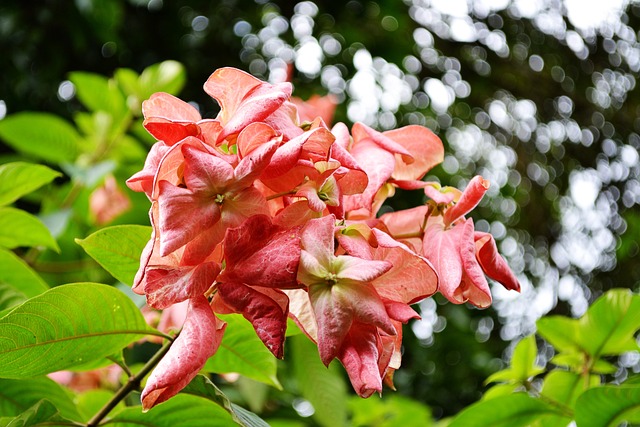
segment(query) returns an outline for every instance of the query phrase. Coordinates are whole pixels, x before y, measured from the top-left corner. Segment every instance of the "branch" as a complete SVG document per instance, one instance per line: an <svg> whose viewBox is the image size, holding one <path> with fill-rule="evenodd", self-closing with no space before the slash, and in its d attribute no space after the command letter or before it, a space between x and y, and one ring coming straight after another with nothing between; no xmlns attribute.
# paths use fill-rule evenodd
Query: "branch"
<svg viewBox="0 0 640 427"><path fill-rule="evenodd" d="M86 427L94 427L98 425L102 419L106 417L116 406L121 401L132 391L139 389L142 380L157 364L168 351L174 341L168 341L143 367L136 375L130 377L126 384L123 385L114 395L86 425Z"/></svg>

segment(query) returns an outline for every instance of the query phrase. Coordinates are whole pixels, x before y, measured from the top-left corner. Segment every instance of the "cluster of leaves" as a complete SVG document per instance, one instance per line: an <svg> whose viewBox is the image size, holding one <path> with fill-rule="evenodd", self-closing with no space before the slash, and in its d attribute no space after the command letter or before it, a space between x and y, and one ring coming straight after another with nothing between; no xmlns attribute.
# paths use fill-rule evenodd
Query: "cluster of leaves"
<svg viewBox="0 0 640 427"><path fill-rule="evenodd" d="M449 426L493 426L497 425L522 426L544 425L549 426L567 426L572 420L580 427L618 426L625 422L633 424L640 422L640 376L636 373L620 379L612 379L611 375L621 368L614 365L612 361L629 352L637 354L638 346L635 336L640 326L640 297L626 289L612 289L598 298L581 318L575 319L557 315L544 317L537 322L538 334L553 347L555 354L550 361L551 366L544 368L535 364L538 354L535 335L524 338L515 346L509 367L490 376L485 382L496 384L486 392L482 400L468 407L455 417Z"/></svg>

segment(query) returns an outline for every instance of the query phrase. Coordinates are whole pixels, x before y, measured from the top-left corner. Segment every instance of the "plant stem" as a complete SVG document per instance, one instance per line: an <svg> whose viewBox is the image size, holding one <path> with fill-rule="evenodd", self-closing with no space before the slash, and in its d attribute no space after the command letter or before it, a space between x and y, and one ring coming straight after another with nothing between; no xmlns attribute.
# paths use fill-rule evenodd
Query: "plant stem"
<svg viewBox="0 0 640 427"><path fill-rule="evenodd" d="M173 343L172 341L168 341L143 367L136 375L130 377L129 379L114 395L86 425L86 427L95 427L115 408L117 404L125 398L130 392L139 388L142 380L157 364L168 351Z"/></svg>

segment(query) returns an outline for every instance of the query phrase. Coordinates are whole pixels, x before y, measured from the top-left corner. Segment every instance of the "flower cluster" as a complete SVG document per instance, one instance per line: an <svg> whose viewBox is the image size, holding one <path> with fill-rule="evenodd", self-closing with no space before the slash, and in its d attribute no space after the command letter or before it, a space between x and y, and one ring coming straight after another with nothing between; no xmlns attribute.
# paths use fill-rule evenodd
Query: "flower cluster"
<svg viewBox="0 0 640 427"><path fill-rule="evenodd" d="M193 106L165 93L157 93L143 103L144 126L156 139L143 168L126 182L131 189L146 193L151 202L152 237L143 252L133 291L146 295L149 305L160 310L187 300L189 307L181 333L149 378L141 398L146 409L175 395L191 380L219 347L226 325L216 314L240 313L252 323L259 338L276 357L282 358L287 318L291 317L318 347L321 360L328 365L335 357L344 365L356 392L364 398L382 390L383 381L391 385L393 373L400 365L402 324L419 315L409 306L439 291L454 304L468 302L483 308L490 304L491 296L485 274L510 289L519 290L519 283L497 251L492 235L474 231L473 221L464 217L480 201L489 184L480 177L474 178L464 192L421 180L429 170L443 160L444 151L441 141L430 130L416 125L380 133L359 122L350 131L342 122L330 127L312 108L292 99L290 83L271 85L234 68L221 68L212 74L203 88L222 107L216 119L203 119ZM377 216L378 209L397 188L423 190L430 200L424 206Z"/></svg>

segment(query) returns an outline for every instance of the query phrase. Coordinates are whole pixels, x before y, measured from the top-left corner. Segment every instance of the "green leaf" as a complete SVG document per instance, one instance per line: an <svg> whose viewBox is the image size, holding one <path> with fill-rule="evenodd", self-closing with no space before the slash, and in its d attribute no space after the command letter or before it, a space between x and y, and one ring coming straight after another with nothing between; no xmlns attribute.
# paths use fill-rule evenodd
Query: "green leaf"
<svg viewBox="0 0 640 427"><path fill-rule="evenodd" d="M22 210L11 207L0 207L0 247L8 248L42 246L47 247L59 252L58 244L44 224L36 217Z"/></svg>
<svg viewBox="0 0 640 427"><path fill-rule="evenodd" d="M46 377L41 377L26 380L0 379L0 417L14 417L22 413L45 397L57 408L62 416L66 418L79 420L81 418L68 391L54 381Z"/></svg>
<svg viewBox="0 0 640 427"><path fill-rule="evenodd" d="M163 403L158 405L144 414L140 406L131 407L123 410L108 421L116 427L135 427L139 426L150 427L227 427L235 424L229 414L219 405L206 399L186 394L179 394Z"/></svg>
<svg viewBox="0 0 640 427"><path fill-rule="evenodd" d="M49 426L57 426L68 425L71 423L60 416L58 410L50 401L44 399L39 401L23 413L16 417L7 424L7 427L23 427L40 426L44 425Z"/></svg>
<svg viewBox="0 0 640 427"><path fill-rule="evenodd" d="M78 283L59 286L25 302L0 319L0 378L27 378L69 368L73 366L110 355L147 334L158 333L147 325L139 310L126 295L114 288L106 285L91 283Z"/></svg>
<svg viewBox="0 0 640 427"><path fill-rule="evenodd" d="M536 323L538 333L546 340L554 346L558 351L579 351L580 345L577 340L578 330L578 321L564 316L546 316L539 319Z"/></svg>
<svg viewBox="0 0 640 427"><path fill-rule="evenodd" d="M12 252L8 250L0 248L0 282L11 286L17 291L29 298L33 297L42 293L49 289L48 285L44 281L30 266L19 257Z"/></svg>
<svg viewBox="0 0 640 427"><path fill-rule="evenodd" d="M569 408L573 408L578 397L586 390L600 384L599 376L595 375L591 375L586 379L577 373L559 370L555 370L546 375L541 392L543 396Z"/></svg>
<svg viewBox="0 0 640 427"><path fill-rule="evenodd" d="M152 94L156 92L166 92L175 95L180 91L186 82L186 72L184 67L180 62L169 60L156 64L152 65L143 70L140 76L139 81L140 87L142 91L141 95L146 99Z"/></svg>
<svg viewBox="0 0 640 427"><path fill-rule="evenodd" d="M113 124L119 124L128 111L125 97L119 88L115 80L111 80L101 75L87 72L71 72L69 78L76 87L76 96L90 111L95 112L100 111L108 113L113 119Z"/></svg>
<svg viewBox="0 0 640 427"><path fill-rule="evenodd" d="M370 426L383 427L394 427L398 426L409 427L428 427L433 425L431 413L428 407L418 402L402 396L390 394L381 398L373 396L368 399L363 399L357 396L352 396L348 403L352 413L351 424L354 427L366 427Z"/></svg>
<svg viewBox="0 0 640 427"><path fill-rule="evenodd" d="M449 425L449 427L529 427L537 423L542 426L547 419L565 418L567 425L571 419L555 407L533 398L524 393L517 393L512 395L502 396L487 400L482 400L466 408L457 415Z"/></svg>
<svg viewBox="0 0 640 427"><path fill-rule="evenodd" d="M640 422L640 385L619 385L617 386L606 386L593 388L586 391L579 397L576 403L575 420L578 427L615 427L626 421L634 425Z"/></svg>
<svg viewBox="0 0 640 427"><path fill-rule="evenodd" d="M52 114L32 112L22 112L11 115L0 121L0 138L4 139L6 143L18 151L35 157L39 159L55 163L70 162L76 159L81 138L73 126L66 121Z"/></svg>
<svg viewBox="0 0 640 427"><path fill-rule="evenodd" d="M0 206L9 204L21 197L33 191L50 182L61 174L43 165L33 164L22 162L7 163L9 164L0 165Z"/></svg>
<svg viewBox="0 0 640 427"><path fill-rule="evenodd" d="M151 227L136 225L118 225L100 229L84 239L76 239L77 243L95 260L116 279L130 286L140 265L140 256L151 235Z"/></svg>
<svg viewBox="0 0 640 427"><path fill-rule="evenodd" d="M541 373L545 370L535 365L535 361L537 356L537 347L534 334L520 340L515 347L511 359L509 368L499 371L491 375L485 382L487 384L493 382L506 382L523 383L533 377Z"/></svg>
<svg viewBox="0 0 640 427"><path fill-rule="evenodd" d="M579 322L582 348L595 359L603 355L617 355L627 351L639 350L633 334L640 328L640 295L635 295L628 289L613 289L608 291L594 302Z"/></svg>
<svg viewBox="0 0 640 427"><path fill-rule="evenodd" d="M251 324L240 315L219 316L228 323L220 346L216 354L207 361L203 369L208 372L221 373L237 373L280 389L282 388L276 376L277 368L277 360L257 336Z"/></svg>
<svg viewBox="0 0 640 427"><path fill-rule="evenodd" d="M298 382L298 386L303 397L311 403L315 410L313 417L320 425L333 427L347 425L347 390L343 375L337 362L330 364L328 368L321 362L316 345L304 335L298 335L288 338L293 349L293 360L295 376Z"/></svg>
<svg viewBox="0 0 640 427"><path fill-rule="evenodd" d="M562 353L555 356L551 359L552 363L559 366L564 366L569 368L576 372L582 372L587 363L591 363L590 370L592 373L609 374L616 372L617 368L616 366L604 360L599 359L594 361L588 361L586 353Z"/></svg>
<svg viewBox="0 0 640 427"><path fill-rule="evenodd" d="M202 375L198 375L180 392L205 398L215 403L225 409L236 423L242 426L249 427L268 427L267 423L255 414L231 402L225 394L212 382L206 377Z"/></svg>

